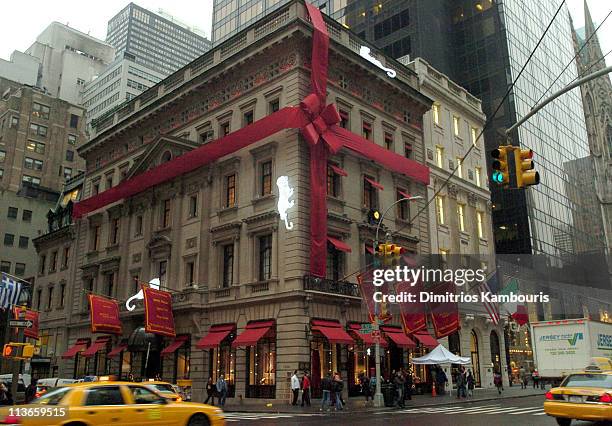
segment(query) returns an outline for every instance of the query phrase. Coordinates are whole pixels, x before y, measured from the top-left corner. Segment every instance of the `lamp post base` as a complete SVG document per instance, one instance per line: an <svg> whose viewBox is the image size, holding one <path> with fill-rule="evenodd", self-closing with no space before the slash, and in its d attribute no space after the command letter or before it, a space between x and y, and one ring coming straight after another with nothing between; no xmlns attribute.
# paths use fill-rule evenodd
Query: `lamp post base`
<svg viewBox="0 0 612 426"><path fill-rule="evenodd" d="M382 408L385 406L384 402L384 398L382 393L377 393L374 395L373 402L374 407L378 408Z"/></svg>

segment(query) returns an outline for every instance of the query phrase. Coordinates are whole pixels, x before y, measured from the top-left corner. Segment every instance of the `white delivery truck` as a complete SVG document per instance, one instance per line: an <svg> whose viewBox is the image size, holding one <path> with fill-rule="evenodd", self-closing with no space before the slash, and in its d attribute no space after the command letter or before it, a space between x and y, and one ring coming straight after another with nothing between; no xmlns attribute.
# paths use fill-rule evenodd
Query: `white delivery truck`
<svg viewBox="0 0 612 426"><path fill-rule="evenodd" d="M534 362L541 379L554 384L559 383L563 377L570 373L583 371L593 357L603 357L612 358L612 324L599 322L588 319L573 319L569 320L547 321L531 323L531 334Z"/></svg>

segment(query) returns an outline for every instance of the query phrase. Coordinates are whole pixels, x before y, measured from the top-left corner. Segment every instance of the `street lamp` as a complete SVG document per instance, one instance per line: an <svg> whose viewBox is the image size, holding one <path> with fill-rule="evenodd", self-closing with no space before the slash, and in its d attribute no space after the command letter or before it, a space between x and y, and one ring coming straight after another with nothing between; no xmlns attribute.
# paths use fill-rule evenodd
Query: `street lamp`
<svg viewBox="0 0 612 426"><path fill-rule="evenodd" d="M380 337L377 337L375 345L375 362L376 388L374 398L374 407L384 407L384 399L381 390L380 351ZM387 213L395 206L401 202L408 201L408 202L424 198L421 196L415 196L411 197L407 197L399 199L388 207L381 216L376 227L375 238L373 245L373 253L376 255L378 244L379 233L380 227ZM375 318L375 323L373 326L373 330L379 332L379 327L378 318ZM375 313L378 314L378 302L375 302ZM381 336L378 332L377 336Z"/></svg>

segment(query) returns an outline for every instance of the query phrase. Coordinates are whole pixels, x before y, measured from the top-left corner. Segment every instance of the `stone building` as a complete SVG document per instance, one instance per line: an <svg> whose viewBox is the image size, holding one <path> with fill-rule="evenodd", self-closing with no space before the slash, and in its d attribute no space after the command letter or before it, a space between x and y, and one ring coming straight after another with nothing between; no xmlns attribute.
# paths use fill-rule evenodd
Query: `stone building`
<svg viewBox="0 0 612 426"><path fill-rule="evenodd" d="M420 57L414 60L399 58L404 63L418 75L421 92L434 101L432 108L423 116L423 122L426 162L431 171L431 180L426 197L433 200L428 209L432 255L439 256L440 263L455 267L481 268L491 273L496 269L494 240L492 229L491 206L491 195L488 187L487 158L483 137L478 137L485 123L485 117L479 100ZM504 338L504 318L498 325L493 322L482 304L465 303L460 305L462 329L442 341L457 355L472 357L475 379L480 386L492 386L494 370L507 371ZM462 163L462 158L473 145L470 153Z"/></svg>
<svg viewBox="0 0 612 426"><path fill-rule="evenodd" d="M206 379L224 374L230 385L230 396L250 401L289 399L289 376L296 369L312 371L315 390L323 373L339 370L347 382L347 394L355 394L357 374L369 373L374 365L371 338L354 330L368 319L354 275L366 265L367 249L375 235L368 218L371 210L392 204L401 192L427 196L426 183L390 171L345 149L330 158L327 169L327 205L328 211L327 278L309 276L310 237L309 150L296 128L279 132L210 163L67 224L62 218L68 217L72 204L59 205L54 218L62 224L36 241L40 257L69 252L65 271L44 271L36 279L35 307L42 300L41 330L54 345L49 368L62 377L102 374L133 375L136 379L160 375L166 380L192 379L194 400L202 400ZM124 181L244 127L287 106L296 106L310 91L311 30L303 0L296 0L173 74L132 101L98 126L98 135L78 150L88 164L78 199L91 197ZM379 55L382 64L398 71L395 79L358 55L362 42L335 21L327 20L330 36L328 102L337 105L343 127L395 153L397 159L422 169L425 161L422 118L433 102L419 91L417 75L399 63ZM138 292L140 282L159 277L164 288L172 292L176 339L143 334L143 305L137 301L135 310L127 311L124 302ZM424 334L416 343L402 332L398 319L385 327L384 374L407 364L409 356L422 354L438 342ZM429 219L424 214L411 221L399 210L391 212L386 222L394 242L417 254L430 254ZM123 336L92 336L86 299L88 291L113 297L120 302ZM277 213L278 192L275 185L280 176L286 176L296 203L289 211L293 229L288 229ZM415 209L425 207L425 200L412 203ZM423 371L424 382L430 373Z"/></svg>

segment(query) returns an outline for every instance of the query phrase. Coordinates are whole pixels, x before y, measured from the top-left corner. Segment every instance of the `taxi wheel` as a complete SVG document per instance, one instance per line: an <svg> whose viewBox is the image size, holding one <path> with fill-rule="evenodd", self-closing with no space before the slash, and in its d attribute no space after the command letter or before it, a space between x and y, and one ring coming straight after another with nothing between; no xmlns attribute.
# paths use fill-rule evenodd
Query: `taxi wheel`
<svg viewBox="0 0 612 426"><path fill-rule="evenodd" d="M567 418L556 418L556 420L559 426L570 426L572 420Z"/></svg>
<svg viewBox="0 0 612 426"><path fill-rule="evenodd" d="M208 419L204 414L199 413L194 415L189 419L188 426L209 426L210 424L209 420Z"/></svg>

